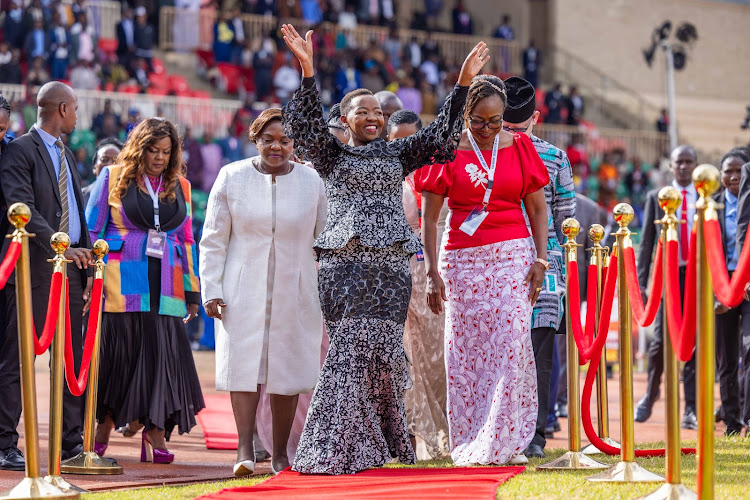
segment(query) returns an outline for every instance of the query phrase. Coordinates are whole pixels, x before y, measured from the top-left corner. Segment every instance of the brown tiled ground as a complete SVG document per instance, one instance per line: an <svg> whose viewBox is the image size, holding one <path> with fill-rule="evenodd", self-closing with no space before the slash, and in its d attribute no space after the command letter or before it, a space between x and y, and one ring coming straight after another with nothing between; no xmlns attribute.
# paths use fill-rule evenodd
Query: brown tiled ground
<svg viewBox="0 0 750 500"><path fill-rule="evenodd" d="M114 432L106 455L116 458L124 468L124 474L117 476L83 476L65 475L66 479L74 485L90 490L105 490L157 485L210 481L232 477L232 468L235 458L235 451L206 450L200 426L196 426L189 435L174 436L169 446L176 456L176 461L169 465L140 464L140 440L138 436L128 439ZM43 472L46 472L47 424L49 417L49 384L48 359L46 355L38 358L36 364L39 424ZM646 423L634 425L638 443L664 440L664 407L663 399L655 404L653 417ZM195 352L195 358L204 392L208 394L217 393L214 389L214 352ZM617 377L609 380L611 426L611 437L619 441L619 405L617 399ZM567 419L560 419L562 431L557 433L553 439L548 440L547 448L567 448ZM24 473L0 471L0 490L8 489L22 479ZM634 390L636 402L645 389L645 373L636 373ZM258 464L256 472L260 474L270 473L269 462ZM682 438L692 440L696 439L696 431L682 430ZM723 434L723 427L717 424L717 435ZM715 392L715 401L719 401L718 385ZM23 428L21 424L18 431L23 435ZM583 446L587 445L584 434ZM23 441L19 444L23 450Z"/></svg>

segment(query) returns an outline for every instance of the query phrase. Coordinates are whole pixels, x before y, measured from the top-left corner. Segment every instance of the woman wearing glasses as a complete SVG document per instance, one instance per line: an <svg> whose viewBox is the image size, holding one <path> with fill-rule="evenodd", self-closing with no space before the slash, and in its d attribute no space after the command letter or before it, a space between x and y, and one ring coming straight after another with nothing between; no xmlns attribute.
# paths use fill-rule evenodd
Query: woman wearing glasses
<svg viewBox="0 0 750 500"><path fill-rule="evenodd" d="M527 136L502 130L502 117L507 102L503 81L496 77L482 75L474 79L467 96L465 118L468 127L463 133L454 162L429 166L422 176L423 208L423 239L428 281L428 304L434 313L440 314L446 301L445 357L448 389L448 408L451 457L456 465L479 464L527 463L522 453L534 435L537 414L536 375L530 332L532 307L542 289L546 260L547 218L543 187L548 183L548 172ZM448 238L438 263L436 247L437 221L445 197L450 210ZM528 214L533 235L531 239L522 211L522 202Z"/></svg>

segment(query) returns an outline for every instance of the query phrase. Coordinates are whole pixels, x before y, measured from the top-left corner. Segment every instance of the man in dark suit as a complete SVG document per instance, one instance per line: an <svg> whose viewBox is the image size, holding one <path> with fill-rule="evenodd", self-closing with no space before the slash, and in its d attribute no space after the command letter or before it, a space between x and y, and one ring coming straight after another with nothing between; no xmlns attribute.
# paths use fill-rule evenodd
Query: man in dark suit
<svg viewBox="0 0 750 500"><path fill-rule="evenodd" d="M49 82L42 87L37 95L38 121L31 130L5 147L0 164L0 182L5 206L20 201L31 207L31 219L25 228L36 236L30 239L29 250L34 319L38 336L44 324L53 266L46 260L56 256L50 245L50 238L57 230L69 233L71 244L64 256L73 261L68 270L70 292L68 298L74 354L76 370L80 368L82 353L82 317L89 302L88 266L92 260L89 235L85 220L80 178L75 167L75 158L71 150L65 147L60 139L61 134L71 134L76 124L77 98L71 88L60 82ZM22 409L20 383L15 283L13 275L5 287L7 324L5 340L0 351L0 427L0 470L24 470L24 459L17 447L18 435L16 431ZM72 396L65 383L63 401L63 420L62 455L63 459L77 455L82 449L82 399ZM6 255L10 239L5 239L2 256Z"/></svg>
<svg viewBox="0 0 750 500"><path fill-rule="evenodd" d="M745 394L745 402L750 395L750 367L747 362L750 358L750 301L744 300L740 305L731 309L717 302L715 309L716 339L716 360L720 386L721 402L721 417L726 426L726 436L739 435L744 425L750 418L750 406L746 402L744 414L741 408L741 393ZM750 152L740 149L733 149L723 157L721 163L721 181L724 189L713 196L722 208L716 209L721 229L723 246L728 270L731 276L737 267L740 250L736 243L737 232L737 209L742 165L750 161ZM742 382L738 380L740 353L743 361Z"/></svg>
<svg viewBox="0 0 750 500"><path fill-rule="evenodd" d="M121 65L130 70L136 46L135 43L135 25L133 19L133 11L129 6L125 6L122 11L122 20L116 25L116 29L118 44L116 52Z"/></svg>
<svg viewBox="0 0 750 500"><path fill-rule="evenodd" d="M687 222L678 226L679 244L679 257L680 297L684 297L685 280L690 231L692 227L698 195L692 181L692 173L697 165L697 154L691 146L681 145L674 149L670 156L670 168L674 177L671 185L681 192L683 201L676 214L677 218ZM663 351L664 347L664 335L662 321L662 307L660 307L654 322L654 333L648 347L648 380L647 391L638 404L635 411L635 421L644 422L650 417L653 405L660 395L660 382L664 367ZM658 190L652 190L647 194L644 212L640 253L638 257L637 268L639 282L643 288L647 285L650 274L660 230L653 222L662 218L664 214L658 203ZM695 353L685 365L683 372L685 411L682 422L682 428L697 429L697 422L695 414L696 403L695 382Z"/></svg>

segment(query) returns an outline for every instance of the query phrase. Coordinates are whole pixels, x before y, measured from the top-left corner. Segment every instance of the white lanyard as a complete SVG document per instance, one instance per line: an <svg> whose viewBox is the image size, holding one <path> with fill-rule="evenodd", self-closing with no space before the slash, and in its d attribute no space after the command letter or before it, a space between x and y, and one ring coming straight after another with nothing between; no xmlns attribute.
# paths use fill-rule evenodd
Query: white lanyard
<svg viewBox="0 0 750 500"><path fill-rule="evenodd" d="M151 197L153 203L154 217L154 224L157 231L160 231L159 204L158 193L162 185L163 175L160 175L159 184L158 183L156 194L152 187L149 179L146 174L143 174L143 178L150 197Z"/></svg>
<svg viewBox="0 0 750 500"><path fill-rule="evenodd" d="M483 201L483 208L486 210L490 197L493 186L494 174L496 165L499 142L499 133L495 138L493 145L491 161L491 167L488 167L487 163L472 134L469 132L468 136L475 153L479 160L482 166L488 174L488 180Z"/></svg>

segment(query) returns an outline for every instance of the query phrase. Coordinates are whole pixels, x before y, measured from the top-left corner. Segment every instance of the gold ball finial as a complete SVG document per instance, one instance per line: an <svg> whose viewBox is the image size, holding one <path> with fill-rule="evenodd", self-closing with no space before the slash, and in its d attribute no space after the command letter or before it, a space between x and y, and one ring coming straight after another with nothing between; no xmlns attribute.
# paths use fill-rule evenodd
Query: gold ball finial
<svg viewBox="0 0 750 500"><path fill-rule="evenodd" d="M563 221L562 227L562 231L568 240L575 240L576 236L580 233L580 223L576 219L572 218L568 218Z"/></svg>
<svg viewBox="0 0 750 500"><path fill-rule="evenodd" d="M101 259L108 254L109 250L109 246L107 242L102 239L97 239L93 245L92 250L97 260Z"/></svg>
<svg viewBox="0 0 750 500"><path fill-rule="evenodd" d="M67 233L62 232L54 233L50 239L50 244L53 250L59 255L63 254L67 250L70 245L70 239Z"/></svg>
<svg viewBox="0 0 750 500"><path fill-rule="evenodd" d="M17 229L21 229L27 225L31 217L31 209L24 203L18 202L13 204L9 207L7 215L9 220L14 226Z"/></svg>
<svg viewBox="0 0 750 500"><path fill-rule="evenodd" d="M626 228L632 221L634 217L634 211L631 205L624 203L620 203L614 207L613 212L614 218L617 224L622 228Z"/></svg>
<svg viewBox="0 0 750 500"><path fill-rule="evenodd" d="M718 169L714 166L710 164L701 164L693 172L692 176L695 187L701 197L709 197L719 190L720 186L720 174Z"/></svg>
<svg viewBox="0 0 750 500"><path fill-rule="evenodd" d="M668 214L674 214L678 208L682 205L682 195L678 189L672 186L667 186L658 191L658 199L661 209Z"/></svg>
<svg viewBox="0 0 750 500"><path fill-rule="evenodd" d="M595 244L599 243L604 237L605 230L603 226L599 224L594 224L589 227L588 235L589 239Z"/></svg>

